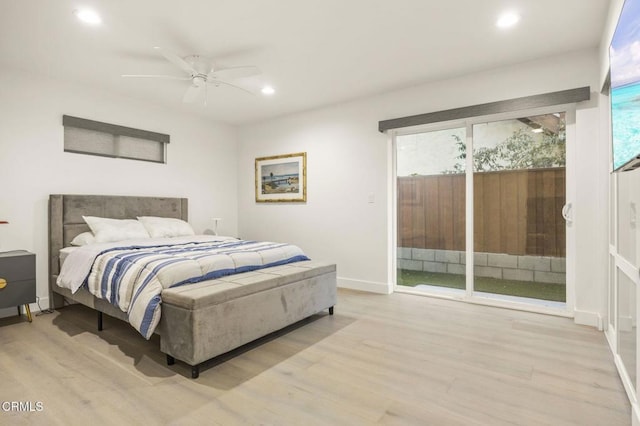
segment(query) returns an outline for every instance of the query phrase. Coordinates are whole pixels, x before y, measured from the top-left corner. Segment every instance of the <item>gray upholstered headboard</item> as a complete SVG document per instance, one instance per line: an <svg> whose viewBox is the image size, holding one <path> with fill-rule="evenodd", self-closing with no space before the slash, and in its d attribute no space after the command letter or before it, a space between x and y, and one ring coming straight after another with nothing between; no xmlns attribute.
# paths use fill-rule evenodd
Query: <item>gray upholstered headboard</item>
<svg viewBox="0 0 640 426"><path fill-rule="evenodd" d="M94 216L119 219L134 219L138 216L156 216L177 218L188 221L188 199L180 198L121 196L85 195L53 194L49 196L49 271L50 285L55 285L55 280L59 272L59 250L70 245L70 241L78 234L90 230L81 216Z"/></svg>

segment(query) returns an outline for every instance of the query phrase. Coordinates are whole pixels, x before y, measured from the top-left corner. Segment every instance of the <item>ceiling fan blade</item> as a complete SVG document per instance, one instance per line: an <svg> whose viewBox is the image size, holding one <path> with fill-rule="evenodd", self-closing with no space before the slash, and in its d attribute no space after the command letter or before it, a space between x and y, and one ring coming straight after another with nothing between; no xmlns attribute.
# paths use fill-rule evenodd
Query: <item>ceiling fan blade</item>
<svg viewBox="0 0 640 426"><path fill-rule="evenodd" d="M187 103L191 103L195 101L199 96L202 90L202 86L199 87L195 85L190 85L187 89L183 98L183 102Z"/></svg>
<svg viewBox="0 0 640 426"><path fill-rule="evenodd" d="M127 78L156 78L165 79L184 80L191 80L191 77L180 77L165 75L121 75L122 77Z"/></svg>
<svg viewBox="0 0 640 426"><path fill-rule="evenodd" d="M216 86L220 84L232 87L241 90L254 96L256 96L256 93L248 89L242 87L222 80L216 79L212 80L209 80L208 83Z"/></svg>
<svg viewBox="0 0 640 426"><path fill-rule="evenodd" d="M196 70L188 63L183 59L174 53L163 48L159 47L153 47L158 51L169 61L179 67L183 70L191 75L198 74L197 70Z"/></svg>
<svg viewBox="0 0 640 426"><path fill-rule="evenodd" d="M215 79L230 80L248 77L261 74L260 69L254 66L240 66L238 67L232 67L215 70L209 74L210 77Z"/></svg>

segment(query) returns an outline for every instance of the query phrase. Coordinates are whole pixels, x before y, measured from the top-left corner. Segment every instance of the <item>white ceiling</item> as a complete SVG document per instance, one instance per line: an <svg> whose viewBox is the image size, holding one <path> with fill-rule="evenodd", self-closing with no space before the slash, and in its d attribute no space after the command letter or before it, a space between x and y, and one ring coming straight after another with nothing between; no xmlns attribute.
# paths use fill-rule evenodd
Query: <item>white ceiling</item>
<svg viewBox="0 0 640 426"><path fill-rule="evenodd" d="M598 47L610 0L272 0L2 0L0 7L0 66L28 70L97 87L234 124L248 123L419 84L575 50ZM273 97L252 96L232 88L221 87L210 90L208 106L181 103L188 81L125 79L120 74L181 74L179 70L156 52L154 45L169 49L182 56L197 54L212 57L222 66L257 65L277 91ZM81 24L71 12L82 6L91 7L101 14L104 23L96 28ZM497 16L505 10L515 10L523 16L519 26L505 31L494 27Z"/></svg>

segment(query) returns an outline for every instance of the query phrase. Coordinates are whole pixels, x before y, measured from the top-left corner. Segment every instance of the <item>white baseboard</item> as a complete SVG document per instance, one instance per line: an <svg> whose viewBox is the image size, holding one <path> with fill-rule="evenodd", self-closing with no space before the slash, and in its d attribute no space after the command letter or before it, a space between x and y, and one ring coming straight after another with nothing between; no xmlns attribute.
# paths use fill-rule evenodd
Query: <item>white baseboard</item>
<svg viewBox="0 0 640 426"><path fill-rule="evenodd" d="M581 325L585 325L597 328L599 331L604 331L603 320L600 314L596 312L593 312L576 310L574 312L574 323Z"/></svg>
<svg viewBox="0 0 640 426"><path fill-rule="evenodd" d="M337 284L339 288L343 288L369 292L383 294L388 294L392 293L392 289L390 285L386 283L375 282L360 280L353 279L343 278L338 277Z"/></svg>
<svg viewBox="0 0 640 426"><path fill-rule="evenodd" d="M40 297L38 301L38 303L34 303L30 304L30 308L32 312L39 312L40 310L41 309L46 310L50 308L49 299L49 297Z"/></svg>

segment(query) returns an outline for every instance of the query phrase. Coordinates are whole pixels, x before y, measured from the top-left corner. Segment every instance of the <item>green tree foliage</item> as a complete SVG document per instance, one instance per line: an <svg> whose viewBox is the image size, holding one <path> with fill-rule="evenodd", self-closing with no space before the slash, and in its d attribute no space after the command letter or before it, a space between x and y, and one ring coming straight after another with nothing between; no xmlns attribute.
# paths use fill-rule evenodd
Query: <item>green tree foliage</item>
<svg viewBox="0 0 640 426"><path fill-rule="evenodd" d="M548 132L542 133L540 138L534 138L529 128L521 128L515 131L503 141L490 148L486 147L475 149L473 158L474 172L479 172L536 168L564 167L566 163L566 152L565 147L566 139L565 124L562 120L557 133ZM466 157L466 145L458 135L451 135L455 141L459 154L456 158L462 161L455 164L453 170L447 170L443 173L464 173Z"/></svg>

